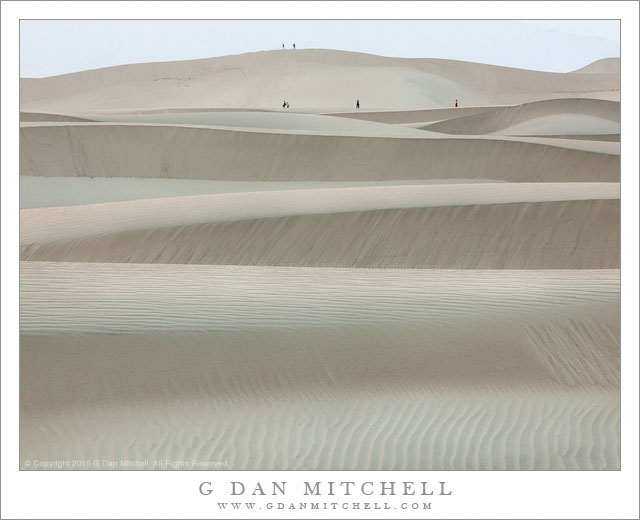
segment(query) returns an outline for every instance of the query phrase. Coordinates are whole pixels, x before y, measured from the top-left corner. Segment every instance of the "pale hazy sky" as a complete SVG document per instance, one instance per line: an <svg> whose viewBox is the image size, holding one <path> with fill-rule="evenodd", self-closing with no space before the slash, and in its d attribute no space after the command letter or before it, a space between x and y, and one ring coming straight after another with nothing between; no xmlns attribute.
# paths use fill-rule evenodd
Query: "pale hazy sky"
<svg viewBox="0 0 640 520"><path fill-rule="evenodd" d="M601 58L619 57L620 27L618 20L539 20L343 20L273 20L22 20L20 28L20 55L21 77L42 77L120 64L194 59L281 48L283 42L288 48L295 42L297 48L324 48L363 52L387 56L440 58L470 61L553 72L569 72Z"/></svg>

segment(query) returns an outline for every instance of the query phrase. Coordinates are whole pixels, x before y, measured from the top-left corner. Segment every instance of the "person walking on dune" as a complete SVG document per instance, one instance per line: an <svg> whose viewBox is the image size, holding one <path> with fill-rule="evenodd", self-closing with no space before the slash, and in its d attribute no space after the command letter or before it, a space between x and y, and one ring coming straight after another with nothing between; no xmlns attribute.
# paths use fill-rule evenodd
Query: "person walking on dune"
<svg viewBox="0 0 640 520"><path fill-rule="evenodd" d="M356 109L359 109L360 107L359 99L357 99L356 104Z"/></svg>
<svg viewBox="0 0 640 520"><path fill-rule="evenodd" d="M295 44L296 43L293 43L293 47L294 51L296 47Z"/></svg>
<svg viewBox="0 0 640 520"><path fill-rule="evenodd" d="M457 109L458 105L458 101L456 98L455 102L455 106Z"/></svg>

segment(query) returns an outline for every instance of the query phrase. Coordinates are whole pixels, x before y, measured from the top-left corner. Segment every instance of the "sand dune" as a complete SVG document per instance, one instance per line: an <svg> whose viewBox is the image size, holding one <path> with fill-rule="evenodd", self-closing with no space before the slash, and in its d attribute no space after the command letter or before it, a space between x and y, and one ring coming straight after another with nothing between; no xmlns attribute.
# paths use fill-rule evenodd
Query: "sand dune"
<svg viewBox="0 0 640 520"><path fill-rule="evenodd" d="M314 114L302 114L290 112L253 112L234 111L230 112L218 111L204 111L200 112L173 112L165 114L119 115L94 115L93 119L97 121L110 122L137 122L159 124L180 124L206 126L314 131L315 130L337 133L347 132L352 135L409 136L416 136L421 137L417 130L409 127L387 125L369 121L361 121L354 119L338 118Z"/></svg>
<svg viewBox="0 0 640 520"><path fill-rule="evenodd" d="M131 460L149 464L143 469L258 470L428 470L618 470L620 466L620 408L618 392L556 389L526 392L509 389L488 391L476 388L444 388L435 392L384 388L374 392L351 391L320 396L316 394L286 395L270 398L212 400L205 392L189 398L177 398L169 391L176 386L176 370L168 369L154 372L168 390L157 395L166 401L154 400L141 406L128 402L110 408L72 405L64 409L42 412L22 407L20 460L56 461L77 459L116 461ZM25 338L28 351L42 352L50 338ZM77 345L87 347L96 337L77 338ZM72 395L81 395L86 383L82 380ZM90 355L106 345L97 342L97 350L80 349ZM52 337L50 344L55 352L60 340ZM65 392L55 392L57 398L69 397ZM96 469L127 469L105 465Z"/></svg>
<svg viewBox="0 0 640 520"><path fill-rule="evenodd" d="M361 187L445 185L450 184L499 183L499 181L487 179L394 180L386 181L312 181L290 182L248 181L223 181L180 179L165 179L82 177L47 177L22 175L20 179L20 209L27 209L78 205L183 196L228 193L242 193L268 191L323 189Z"/></svg>
<svg viewBox="0 0 640 520"><path fill-rule="evenodd" d="M302 269L188 266L29 263L22 263L21 308L21 367L28 378L41 384L21 387L22 457L47 460L81 452L91 458L126 458L228 460L228 469L400 469L614 469L619 466L619 410L616 393L619 377L619 271L429 271ZM544 337L553 326L553 343Z"/></svg>
<svg viewBox="0 0 640 520"><path fill-rule="evenodd" d="M607 58L598 60L572 72L574 73L589 74L620 74L620 58Z"/></svg>
<svg viewBox="0 0 640 520"><path fill-rule="evenodd" d="M451 106L456 98L465 106L520 103L542 99L564 97L619 98L619 74L592 75L548 73L449 60L389 58L349 52L311 49L307 50L261 52L190 61L126 65L38 79L22 79L20 85L21 109L46 112L65 109L75 111L124 108L133 109L196 107L202 108L238 107L277 109L286 98L294 110L341 111L353 109L358 97L363 109L400 109Z"/></svg>
<svg viewBox="0 0 640 520"><path fill-rule="evenodd" d="M565 75L446 60L391 58L327 50L280 50L192 61L127 65L40 79L21 79L20 148L20 341L20 461L93 460L112 462L92 469L124 469L121 460L150 461L143 469L490 470L615 470L620 468L620 62L607 59ZM187 465L165 465L167 458Z"/></svg>
<svg viewBox="0 0 640 520"><path fill-rule="evenodd" d="M408 179L496 179L514 181L564 181L619 182L620 157L615 155L568 149L554 139L543 145L507 139L469 139L457 137L436 139L425 137L369 137L342 135L315 135L298 131L240 130L125 123L23 123L20 132L20 175L111 177L148 177L248 181L347 181ZM568 140L568 146L576 147L575 141Z"/></svg>
<svg viewBox="0 0 640 520"><path fill-rule="evenodd" d="M561 134L603 134L620 132L620 104L611 101L588 99L554 99L508 107L501 107L490 111L427 125L422 128L432 131L450 134L479 134L500 133L512 135Z"/></svg>
<svg viewBox="0 0 640 520"><path fill-rule="evenodd" d="M217 223L291 216L346 213L392 209L562 201L593 200L616 200L620 198L620 185L616 183L488 183L484 184L465 184L382 186L274 191L187 196L64 207L55 207L21 211L20 244L24 245L49 242L130 231L149 230L206 223Z"/></svg>
<svg viewBox="0 0 640 520"><path fill-rule="evenodd" d="M262 218L229 222L210 222L172 225L170 219L149 228L149 215L142 214L132 223L126 218L115 224L121 231L101 235L104 219L95 212L86 223L66 216L67 208L23 210L21 260L65 261L313 266L496 269L618 268L620 260L619 230L620 200L586 200L578 201L499 204L378 210L314 215ZM48 234L46 222L57 214L66 227ZM272 194L246 194L248 200L255 200L254 196ZM71 210L71 214L81 215L82 211ZM185 220L194 216L187 210Z"/></svg>
<svg viewBox="0 0 640 520"><path fill-rule="evenodd" d="M568 135L573 135L581 132L585 135L594 134L598 135L607 133L619 135L620 129L620 124L604 119L591 116L579 115L563 116L565 115L555 115L535 118L528 121L513 125L497 132L497 133L511 135L550 135L555 136L567 134Z"/></svg>
<svg viewBox="0 0 640 520"><path fill-rule="evenodd" d="M21 111L20 114L20 121L23 122L86 122L91 121L91 119L62 114L29 112Z"/></svg>
<svg viewBox="0 0 640 520"><path fill-rule="evenodd" d="M463 270L333 269L225 265L221 266L55 262L21 262L21 334L113 333L192 332L275 329L297 329L301 331L324 327L366 326L370 324L433 327L435 333L458 334L450 329L451 322L478 319L493 321L496 314L516 321L531 312L528 323L534 330L539 328L538 318L553 315L559 320L565 311L574 313L581 309L588 314L590 307L615 309L619 296L619 270L477 270L469 272ZM476 363L492 367L498 360L466 360L460 361L469 364L449 368L452 373L433 373L432 377L455 378L458 371L469 372ZM585 351L583 363L597 355ZM447 358L451 353L443 347L438 354ZM592 334L594 342L599 337L606 343L606 336ZM593 383L592 379L583 379L582 384ZM533 340L526 333L527 345ZM580 377L590 378L586 370ZM603 353L602 363L610 356ZM513 377L505 370L503 377ZM544 348L543 341L535 347Z"/></svg>
<svg viewBox="0 0 640 520"><path fill-rule="evenodd" d="M397 110L369 111L361 110L344 112L330 113L324 115L345 118L350 118L384 123L389 124L413 124L447 120L477 114L494 110L502 107L498 106L492 105L490 106L448 108L414 109Z"/></svg>
<svg viewBox="0 0 640 520"><path fill-rule="evenodd" d="M564 139L587 140L595 141L616 142L620 143L620 134L568 134L570 135L552 136L543 136L546 137L551 137L555 138L558 137ZM539 137L537 136L531 136L534 137Z"/></svg>

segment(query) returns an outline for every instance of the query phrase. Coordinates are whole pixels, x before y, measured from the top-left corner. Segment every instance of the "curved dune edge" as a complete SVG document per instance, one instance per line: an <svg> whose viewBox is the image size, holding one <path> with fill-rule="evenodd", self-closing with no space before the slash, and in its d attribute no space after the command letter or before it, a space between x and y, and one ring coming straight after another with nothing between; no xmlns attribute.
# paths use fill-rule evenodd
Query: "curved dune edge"
<svg viewBox="0 0 640 520"><path fill-rule="evenodd" d="M482 106L449 108L451 107L396 110L390 110L368 111L369 110L327 113L323 115L345 118L349 118L391 124L408 124L427 123L437 121L448 120L457 118L492 111L506 106L504 105L490 105L486 106Z"/></svg>
<svg viewBox="0 0 640 520"><path fill-rule="evenodd" d="M620 268L620 200L589 200L583 201L524 203L401 209L257 219L235 222L209 223L114 233L104 236L93 236L47 243L33 243L21 246L21 259L58 261L311 266L491 269Z"/></svg>
<svg viewBox="0 0 640 520"><path fill-rule="evenodd" d="M548 144L522 142L514 139L414 138L392 138L318 135L213 129L200 127L117 124L50 123L42 125L23 125L20 130L20 175L111 177L150 177L225 180L260 180L283 181L310 180L341 181L410 179L490 179L539 182L620 182L620 156L558 147L551 138Z"/></svg>
<svg viewBox="0 0 640 520"><path fill-rule="evenodd" d="M434 123L421 128L431 131L449 134L466 135L487 134L497 132L503 132L508 133L509 128L521 125L534 119L558 115L569 116L574 115L587 116L620 124L620 102L590 99L551 99L507 107L499 107L494 110L441 122ZM591 133L606 133L608 132L595 132Z"/></svg>
<svg viewBox="0 0 640 520"><path fill-rule="evenodd" d="M90 118L84 118L70 115L53 113L40 113L36 112L20 111L20 122L89 122L93 120Z"/></svg>
<svg viewBox="0 0 640 520"><path fill-rule="evenodd" d="M605 58L603 59L597 60L579 69L572 71L573 74L620 74L620 58Z"/></svg>
<svg viewBox="0 0 640 520"><path fill-rule="evenodd" d="M546 135L539 137L524 135L506 135L498 134L466 136L452 135L434 132L428 130L397 125L388 125L368 122L361 126L360 122L356 123L359 129L349 129L345 127L341 130L336 129L332 130L316 128L296 128L247 126L243 127L209 125L205 124L196 124L140 122L141 123L90 121L86 122L52 121L24 122L19 124L21 129L28 129L37 128L42 129L69 126L99 127L106 126L162 127L182 128L223 132L238 132L244 134L263 134L316 137L325 137L341 139L345 137L360 138L391 139L440 140L464 142L477 140L496 141L505 141L537 144L568 149L612 155L620 155L620 147L619 143L592 142L585 140L580 141L560 138L554 135ZM533 126L531 130L537 129Z"/></svg>
<svg viewBox="0 0 640 520"><path fill-rule="evenodd" d="M364 181L309 181L293 182L196 180L190 179L70 177L24 176L19 177L20 191L20 210L96 204L175 197L256 192L371 187L443 185L452 184L501 184L500 182L488 179L442 179L420 180ZM601 192L597 197L605 198L601 195L607 192ZM579 183L586 186L591 183ZM619 183L602 183L606 185Z"/></svg>
<svg viewBox="0 0 640 520"><path fill-rule="evenodd" d="M599 141L620 142L620 133L616 134L578 134L556 135L552 136L548 135L544 136L540 135L530 135L526 137L556 138L563 139L586 140Z"/></svg>
<svg viewBox="0 0 640 520"><path fill-rule="evenodd" d="M495 132L495 134L500 135L523 136L535 134L539 134L553 136L567 134L576 134L581 132L585 135L596 134L620 134L620 123L611 121L603 118L579 114L554 114L556 115L543 116L530 119L513 125Z"/></svg>
<svg viewBox="0 0 640 520"><path fill-rule="evenodd" d="M85 451L101 458L161 459L178 450L187 459L228 459L229 469L612 469L619 467L619 271L439 271L333 270L224 267L23 263L22 312L26 317L21 338L21 396L22 460L40 455L48 443L56 442L55 458L82 445ZM87 325L95 330L111 318L103 309L115 302L136 328L116 334L80 334L74 332ZM234 316L220 319L233 330L216 329L217 311ZM546 343L544 333L553 328L554 342ZM57 322L54 334L37 333ZM200 318L209 330L193 329ZM126 439L128 457L118 450ZM180 321L192 331L179 331ZM187 435L179 425L190 424Z"/></svg>
<svg viewBox="0 0 640 520"><path fill-rule="evenodd" d="M338 118L317 114L298 113L286 111L277 112L273 111L218 111L154 113L110 115L95 115L91 118L99 122L138 123L224 127L245 129L296 131L319 133L358 135L392 137L424 137L418 129L400 125L389 125L377 122L345 118Z"/></svg>
<svg viewBox="0 0 640 520"><path fill-rule="evenodd" d="M456 184L298 189L294 190L183 196L73 206L30 209L22 210L20 222L20 244L24 245L57 241L129 231L149 230L206 223L213 223L315 214L328 214L393 209L536 202L620 199L620 185L615 183L489 183L485 184Z"/></svg>

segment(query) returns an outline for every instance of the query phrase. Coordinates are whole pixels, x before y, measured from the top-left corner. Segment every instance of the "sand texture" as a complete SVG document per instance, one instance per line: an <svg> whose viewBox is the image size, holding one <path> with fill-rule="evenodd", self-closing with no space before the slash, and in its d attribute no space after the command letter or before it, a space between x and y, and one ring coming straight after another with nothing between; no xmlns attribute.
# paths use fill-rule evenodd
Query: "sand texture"
<svg viewBox="0 0 640 520"><path fill-rule="evenodd" d="M509 135L538 135L597 134L620 133L620 104L617 102L587 99L558 99L543 101L510 107L498 108L494 110L436 123L422 127L427 130L449 134L484 134L499 133Z"/></svg>
<svg viewBox="0 0 640 520"><path fill-rule="evenodd" d="M473 178L528 182L561 182L566 181L619 182L620 158L615 148L606 153L575 148L585 146L582 141L550 139L543 144L514 139L450 137L430 138L419 133L413 137L396 137L303 134L298 132L245 130L184 126L102 123L52 123L21 127L20 135L20 175L110 177L134 177L257 181L344 181ZM618 143L597 142L590 145L614 145Z"/></svg>
<svg viewBox="0 0 640 520"><path fill-rule="evenodd" d="M192 61L127 65L40 79L20 79L20 468L28 461L99 460L97 469L366 470L614 470L620 469L620 77L618 60L602 60L573 72L558 74L447 60L390 58L356 53L312 49L263 52Z"/></svg>

